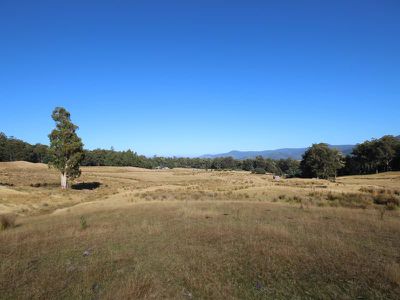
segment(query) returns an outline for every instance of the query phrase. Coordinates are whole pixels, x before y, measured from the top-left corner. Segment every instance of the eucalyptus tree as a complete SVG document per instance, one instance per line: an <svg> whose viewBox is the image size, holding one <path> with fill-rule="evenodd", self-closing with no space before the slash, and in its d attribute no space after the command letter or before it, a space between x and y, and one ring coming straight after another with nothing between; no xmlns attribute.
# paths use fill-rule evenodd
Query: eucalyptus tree
<svg viewBox="0 0 400 300"><path fill-rule="evenodd" d="M61 175L61 188L64 189L68 188L68 180L72 180L80 176L81 173L80 168L80 164L84 157L83 144L81 140L76 133L78 126L72 123L70 117L70 113L64 108L60 107L56 107L52 113L52 117L56 124L56 128L49 134L50 144L50 158L49 165L60 171Z"/></svg>
<svg viewBox="0 0 400 300"><path fill-rule="evenodd" d="M300 164L300 167L303 177L315 177L320 178L327 179L331 177L336 177L338 168L339 170L344 166L344 162L342 154L336 149L331 149L328 145L324 143L314 144L303 154L303 158Z"/></svg>

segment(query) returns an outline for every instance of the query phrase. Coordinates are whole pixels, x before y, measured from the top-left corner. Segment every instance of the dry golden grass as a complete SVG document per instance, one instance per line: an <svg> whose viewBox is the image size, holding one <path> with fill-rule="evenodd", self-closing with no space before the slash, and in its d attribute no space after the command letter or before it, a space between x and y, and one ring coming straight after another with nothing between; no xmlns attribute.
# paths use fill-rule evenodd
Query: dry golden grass
<svg viewBox="0 0 400 300"><path fill-rule="evenodd" d="M59 177L57 172L42 164L33 164L25 162L15 162L13 163L0 163L0 213L16 213L20 215L40 214L81 203L87 203L99 205L124 205L128 202L147 201L189 200L258 201L271 201L301 203L324 206L347 206L364 207L372 205L374 201L374 191L382 190L387 194L391 194L395 198L400 198L400 173L393 172L375 175L341 177L335 183L324 180L285 179L274 181L270 175L257 175L246 172L190 170L186 169L162 170L149 170L127 167L90 167L82 168L82 175L77 184L84 189L76 190L72 189L65 191L59 190ZM98 204L104 199L108 203Z"/></svg>
<svg viewBox="0 0 400 300"><path fill-rule="evenodd" d="M100 182L100 186L91 190L59 191L57 173L48 170L46 166L21 163L0 164L0 214L13 212L18 215L15 227L0 232L0 299L144 299L222 299L285 299L300 298L337 299L372 298L399 299L400 292L400 218L398 209L384 212L383 218L373 201L375 195L382 194L398 197L400 173L389 173L370 176L354 176L339 178L336 183L322 180L295 179L275 181L268 175L257 175L244 172L211 172L184 169L155 171L132 168L91 167L83 169L83 174L79 181L90 187L92 182ZM41 183L39 187L31 187L36 183Z"/></svg>

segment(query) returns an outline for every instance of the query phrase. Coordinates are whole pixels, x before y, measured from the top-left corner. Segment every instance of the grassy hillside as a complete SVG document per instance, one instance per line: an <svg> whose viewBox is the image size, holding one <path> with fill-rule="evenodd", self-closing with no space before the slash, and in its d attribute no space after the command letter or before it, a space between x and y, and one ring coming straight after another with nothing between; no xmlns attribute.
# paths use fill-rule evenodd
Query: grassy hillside
<svg viewBox="0 0 400 300"><path fill-rule="evenodd" d="M338 298L342 299L367 298L398 299L400 294L400 210L382 210L382 205L373 204L376 199L399 198L400 173L393 172L375 175L342 177L334 181L293 179L274 181L270 175L257 175L244 172L209 172L183 169L173 170L146 170L133 168L92 167L83 169L83 174L72 190L62 191L58 188L58 174L44 166L18 163L0 163L0 213L16 214L16 227L0 231L0 299L30 298L117 299L160 298L193 299Z"/></svg>

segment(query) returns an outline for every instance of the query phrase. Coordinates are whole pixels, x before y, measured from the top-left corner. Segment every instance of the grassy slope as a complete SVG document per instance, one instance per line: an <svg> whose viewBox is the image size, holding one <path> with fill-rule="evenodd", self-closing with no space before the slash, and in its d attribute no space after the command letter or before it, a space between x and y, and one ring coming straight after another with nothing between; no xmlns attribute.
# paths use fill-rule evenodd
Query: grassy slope
<svg viewBox="0 0 400 300"><path fill-rule="evenodd" d="M156 173L133 169L93 168L85 170L84 178L108 182L98 189L91 191L70 191L64 194L52 188L30 188L27 179L13 177L15 170L8 169L8 175L0 174L4 178L14 178L16 186L9 189L24 191L34 196L38 193L50 193L51 197L72 197L74 201L86 203L97 198L102 201L83 204L48 215L20 217L16 228L0 232L0 299L33 298L115 299L158 298L260 299L265 298L329 298L352 299L357 297L398 299L400 294L400 219L398 211L388 212L382 221L374 208L354 209L311 206L301 210L298 205L269 201L282 194L306 195L322 182L309 186L311 181L276 182L243 173L199 174L183 170ZM339 185L323 182L324 190L337 190L357 191L360 184L379 187L395 187L398 177L397 173L365 178L355 177L342 178ZM80 216L85 217L89 226L83 231L80 224ZM42 181L48 180L43 168L43 176ZM24 205L28 198L20 198ZM27 169L19 175L31 172Z"/></svg>

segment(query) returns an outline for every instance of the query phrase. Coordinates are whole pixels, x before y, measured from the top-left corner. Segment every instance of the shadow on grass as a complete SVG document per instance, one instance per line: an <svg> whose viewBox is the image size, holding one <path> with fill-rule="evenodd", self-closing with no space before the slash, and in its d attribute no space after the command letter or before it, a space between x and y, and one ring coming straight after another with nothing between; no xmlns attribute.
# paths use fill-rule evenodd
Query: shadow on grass
<svg viewBox="0 0 400 300"><path fill-rule="evenodd" d="M101 184L100 182L84 182L80 183L77 183L72 185L71 188L77 190L93 190L98 188L102 185Z"/></svg>

